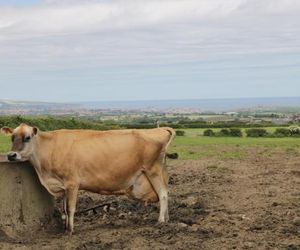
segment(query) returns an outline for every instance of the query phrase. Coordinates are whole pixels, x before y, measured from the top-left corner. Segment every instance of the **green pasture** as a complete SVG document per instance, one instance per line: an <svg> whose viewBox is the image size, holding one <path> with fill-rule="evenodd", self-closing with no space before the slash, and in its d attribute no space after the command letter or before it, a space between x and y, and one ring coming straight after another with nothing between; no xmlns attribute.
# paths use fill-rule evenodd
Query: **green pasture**
<svg viewBox="0 0 300 250"><path fill-rule="evenodd" d="M264 137L260 138L236 137L210 137L202 136L204 129L184 129L185 133L185 136L177 136L171 146L170 151L178 153L180 158L184 160L191 159L196 159L194 160L210 157L216 157L223 160L228 159L236 160L244 158L250 148L263 148L267 153L274 152L278 149L284 150L288 153L300 153L300 138L287 137L281 138L272 138ZM275 131L276 127L267 127L267 131L271 133ZM212 129L215 131L219 131L221 129ZM245 135L245 129L242 129L242 130Z"/></svg>
<svg viewBox="0 0 300 250"><path fill-rule="evenodd" d="M240 138L236 137L215 137L193 136L178 136L172 144L169 151L178 153L180 158L184 160L191 159L201 159L207 157L216 157L222 159L243 159L248 149L256 147L257 148L262 148L269 152L273 151L274 152L278 149L282 149L289 153L300 152L300 138L293 138L289 137L283 138L250 138L244 137Z"/></svg>
<svg viewBox="0 0 300 250"><path fill-rule="evenodd" d="M4 136L0 134L0 153L7 152L9 151L10 147L10 137Z"/></svg>
<svg viewBox="0 0 300 250"><path fill-rule="evenodd" d="M261 137L257 138L239 137L208 137L200 136L196 137L188 136L177 136L173 143L173 147L188 146L194 146L217 145L229 145L252 146L264 146L268 147L287 146L300 146L300 138L294 137L275 138Z"/></svg>

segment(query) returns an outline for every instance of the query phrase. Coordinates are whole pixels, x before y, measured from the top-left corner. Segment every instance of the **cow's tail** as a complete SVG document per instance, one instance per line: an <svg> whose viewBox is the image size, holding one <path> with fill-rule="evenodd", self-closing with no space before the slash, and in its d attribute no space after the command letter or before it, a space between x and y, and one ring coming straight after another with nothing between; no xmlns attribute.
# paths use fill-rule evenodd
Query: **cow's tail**
<svg viewBox="0 0 300 250"><path fill-rule="evenodd" d="M170 136L168 140L164 146L163 151L162 149L163 157L163 165L167 164L166 163L167 154L167 150L169 146L175 137L176 135L176 133L174 129L169 127L164 127L160 128L163 129L167 131L168 133L169 131Z"/></svg>
<svg viewBox="0 0 300 250"><path fill-rule="evenodd" d="M168 184L169 180L169 178L166 167L167 150L173 139L175 138L176 134L175 130L173 128L167 127L163 127L162 129L166 130L170 135L169 139L166 143L163 149L162 154L162 172L164 181L166 185Z"/></svg>
<svg viewBox="0 0 300 250"><path fill-rule="evenodd" d="M174 129L169 127L165 127L164 129L170 133L170 137L164 148L165 153L166 152L169 146L175 137L176 135L176 133Z"/></svg>

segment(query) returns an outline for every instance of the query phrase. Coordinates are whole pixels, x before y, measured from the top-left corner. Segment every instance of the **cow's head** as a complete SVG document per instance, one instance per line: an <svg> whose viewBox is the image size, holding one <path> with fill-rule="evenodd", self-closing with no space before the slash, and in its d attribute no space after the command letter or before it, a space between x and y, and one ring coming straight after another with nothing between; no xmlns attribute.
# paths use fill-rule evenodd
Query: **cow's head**
<svg viewBox="0 0 300 250"><path fill-rule="evenodd" d="M11 151L7 155L9 161L28 160L33 153L34 151L34 146L38 129L34 127L31 127L23 123L21 125L14 129L13 129L6 127L1 128L1 133L6 135L10 135L11 137L12 143L12 147Z"/></svg>

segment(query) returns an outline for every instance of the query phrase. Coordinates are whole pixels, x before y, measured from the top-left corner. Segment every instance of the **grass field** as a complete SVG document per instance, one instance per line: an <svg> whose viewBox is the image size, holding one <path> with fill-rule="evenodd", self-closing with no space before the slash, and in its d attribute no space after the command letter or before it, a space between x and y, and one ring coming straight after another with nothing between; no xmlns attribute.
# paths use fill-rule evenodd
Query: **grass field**
<svg viewBox="0 0 300 250"><path fill-rule="evenodd" d="M10 147L10 137L5 136L1 135L0 136L0 153L6 152L9 151Z"/></svg>
<svg viewBox="0 0 300 250"><path fill-rule="evenodd" d="M245 152L245 148L255 147L278 148L278 147L283 148L289 152L299 151L300 147L300 138L249 138L245 137L245 130L247 129L242 129L244 136L243 138L235 137L208 137L202 136L205 129L184 129L185 133L185 136L177 136L170 150L178 153L180 158L184 160L191 159L198 160L206 157L217 156L221 159L243 159L243 152ZM276 127L264 127L269 133L273 133L276 129ZM220 131L220 129L212 129L215 131Z"/></svg>
<svg viewBox="0 0 300 250"><path fill-rule="evenodd" d="M226 137L219 137L189 136L187 133L187 136L177 137L176 138L171 147L170 151L178 153L180 158L184 160L191 159L198 160L207 157L216 156L222 159L242 159L245 151L248 148L258 147L261 148L271 148L275 150L277 148L281 148L291 153L300 151L300 138L250 138L242 137L244 138Z"/></svg>

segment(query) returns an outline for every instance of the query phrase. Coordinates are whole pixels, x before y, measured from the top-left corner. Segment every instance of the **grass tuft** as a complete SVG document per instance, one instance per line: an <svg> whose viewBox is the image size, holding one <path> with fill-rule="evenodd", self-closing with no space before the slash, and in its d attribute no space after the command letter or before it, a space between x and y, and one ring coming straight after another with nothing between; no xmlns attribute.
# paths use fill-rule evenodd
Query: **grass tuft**
<svg viewBox="0 0 300 250"><path fill-rule="evenodd" d="M0 153L4 153L9 151L10 147L10 137L5 136L0 134Z"/></svg>

